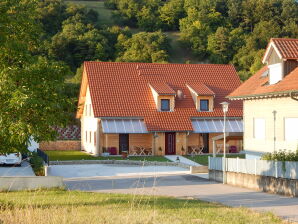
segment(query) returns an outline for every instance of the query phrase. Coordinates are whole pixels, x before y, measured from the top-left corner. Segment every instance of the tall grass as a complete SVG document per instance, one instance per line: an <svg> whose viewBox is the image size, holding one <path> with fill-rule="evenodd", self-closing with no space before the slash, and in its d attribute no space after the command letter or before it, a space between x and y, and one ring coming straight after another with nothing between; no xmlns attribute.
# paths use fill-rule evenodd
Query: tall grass
<svg viewBox="0 0 298 224"><path fill-rule="evenodd" d="M53 190L42 190L38 191L34 191L12 192L0 193L0 219L3 223L46 224L81 223L87 223L114 224L118 223L125 224L153 224L208 223L227 223L231 224L235 223L260 223L264 224L279 223L284 223L280 219L268 213L264 214L257 213L244 208L231 208L214 203L203 202L196 200L177 199L165 197L147 196L93 193L73 191Z"/></svg>

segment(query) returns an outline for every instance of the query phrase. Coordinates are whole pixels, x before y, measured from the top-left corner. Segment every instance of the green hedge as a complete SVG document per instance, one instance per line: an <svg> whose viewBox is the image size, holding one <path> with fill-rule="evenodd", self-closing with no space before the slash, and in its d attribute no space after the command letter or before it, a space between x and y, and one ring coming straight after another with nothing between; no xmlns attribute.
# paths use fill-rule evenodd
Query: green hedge
<svg viewBox="0 0 298 224"><path fill-rule="evenodd" d="M296 152L289 151L284 149L285 150L280 150L276 152L270 153L265 153L261 158L262 160L266 160L283 161L298 161L298 150L297 148Z"/></svg>
<svg viewBox="0 0 298 224"><path fill-rule="evenodd" d="M30 163L36 176L43 176L45 175L43 159L36 154L38 153L32 153L30 160Z"/></svg>

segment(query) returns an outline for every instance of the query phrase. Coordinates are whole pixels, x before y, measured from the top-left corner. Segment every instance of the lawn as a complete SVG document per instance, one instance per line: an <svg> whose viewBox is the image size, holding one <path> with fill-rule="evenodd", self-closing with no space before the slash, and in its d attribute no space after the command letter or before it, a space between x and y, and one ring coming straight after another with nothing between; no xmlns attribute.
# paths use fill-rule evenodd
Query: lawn
<svg viewBox="0 0 298 224"><path fill-rule="evenodd" d="M95 157L93 156L81 151L46 151L46 153L49 157L51 162L52 161L56 161L75 160L122 160L124 159L120 156L115 156L101 157L103 156ZM151 161L164 162L168 162L169 160L162 156L129 156L128 160L145 161Z"/></svg>
<svg viewBox="0 0 298 224"><path fill-rule="evenodd" d="M10 192L0 193L0 223L10 223L35 224L39 223L48 224L78 223L125 224L196 224L204 223L221 224L234 224L245 223L264 224L285 223L280 219L269 213L260 214L244 208L230 208L219 204L187 199L177 199L165 197L110 194L105 194L84 192L57 190L42 191L18 192Z"/></svg>
<svg viewBox="0 0 298 224"><path fill-rule="evenodd" d="M198 155L196 156L184 156L187 158L202 165L204 165L208 166L208 156L213 156L211 155ZM245 158L245 154L227 154L226 157L229 158L234 158L238 157L241 158ZM217 157L223 157L223 155L217 155Z"/></svg>

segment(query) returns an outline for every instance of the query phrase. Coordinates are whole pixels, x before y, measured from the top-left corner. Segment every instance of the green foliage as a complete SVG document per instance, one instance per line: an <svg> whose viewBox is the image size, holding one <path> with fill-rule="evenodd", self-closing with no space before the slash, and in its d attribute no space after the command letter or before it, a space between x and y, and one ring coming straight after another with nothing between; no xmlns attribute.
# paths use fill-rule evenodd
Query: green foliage
<svg viewBox="0 0 298 224"><path fill-rule="evenodd" d="M161 62L167 62L168 58L169 41L165 35L159 31L160 32L156 32L150 33L142 32L135 34L130 38L128 39L122 36L118 37L120 38L118 44L119 53L116 61L135 62L150 62L154 63Z"/></svg>
<svg viewBox="0 0 298 224"><path fill-rule="evenodd" d="M274 152L270 153L266 153L263 155L262 155L261 159L264 160L281 161L298 161L298 150L294 151L296 152L286 150L284 149L285 150L281 150Z"/></svg>
<svg viewBox="0 0 298 224"><path fill-rule="evenodd" d="M33 152L31 156L30 155L30 159L29 161L36 176L43 176L45 175L43 159L36 154L38 153Z"/></svg>
<svg viewBox="0 0 298 224"><path fill-rule="evenodd" d="M48 140L53 140L57 134L50 127L56 125L64 125L69 118L68 111L72 110L71 102L63 92L64 86L64 78L69 71L63 64L50 60L45 57L36 56L32 53L39 47L42 33L40 24L36 20L37 16L36 9L36 1L18 0L1 1L1 13L0 23L2 27L0 36L0 132L1 152L22 151L26 151L31 136L37 141Z"/></svg>

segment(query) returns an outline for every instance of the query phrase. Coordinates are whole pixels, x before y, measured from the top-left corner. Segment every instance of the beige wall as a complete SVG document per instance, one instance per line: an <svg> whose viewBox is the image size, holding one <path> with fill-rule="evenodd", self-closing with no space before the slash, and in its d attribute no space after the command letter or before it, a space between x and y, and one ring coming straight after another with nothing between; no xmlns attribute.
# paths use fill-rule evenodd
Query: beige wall
<svg viewBox="0 0 298 224"><path fill-rule="evenodd" d="M293 100L289 97L285 97L281 98L275 98L252 100L244 100L244 149L246 150L258 152L274 152L274 130L273 111L276 110L277 111L276 118L276 150L282 149L293 150L293 151L297 149L297 141L285 141L284 128L284 118L298 118L298 101ZM254 118L265 118L265 139L254 139ZM297 129L298 132L298 126Z"/></svg>

